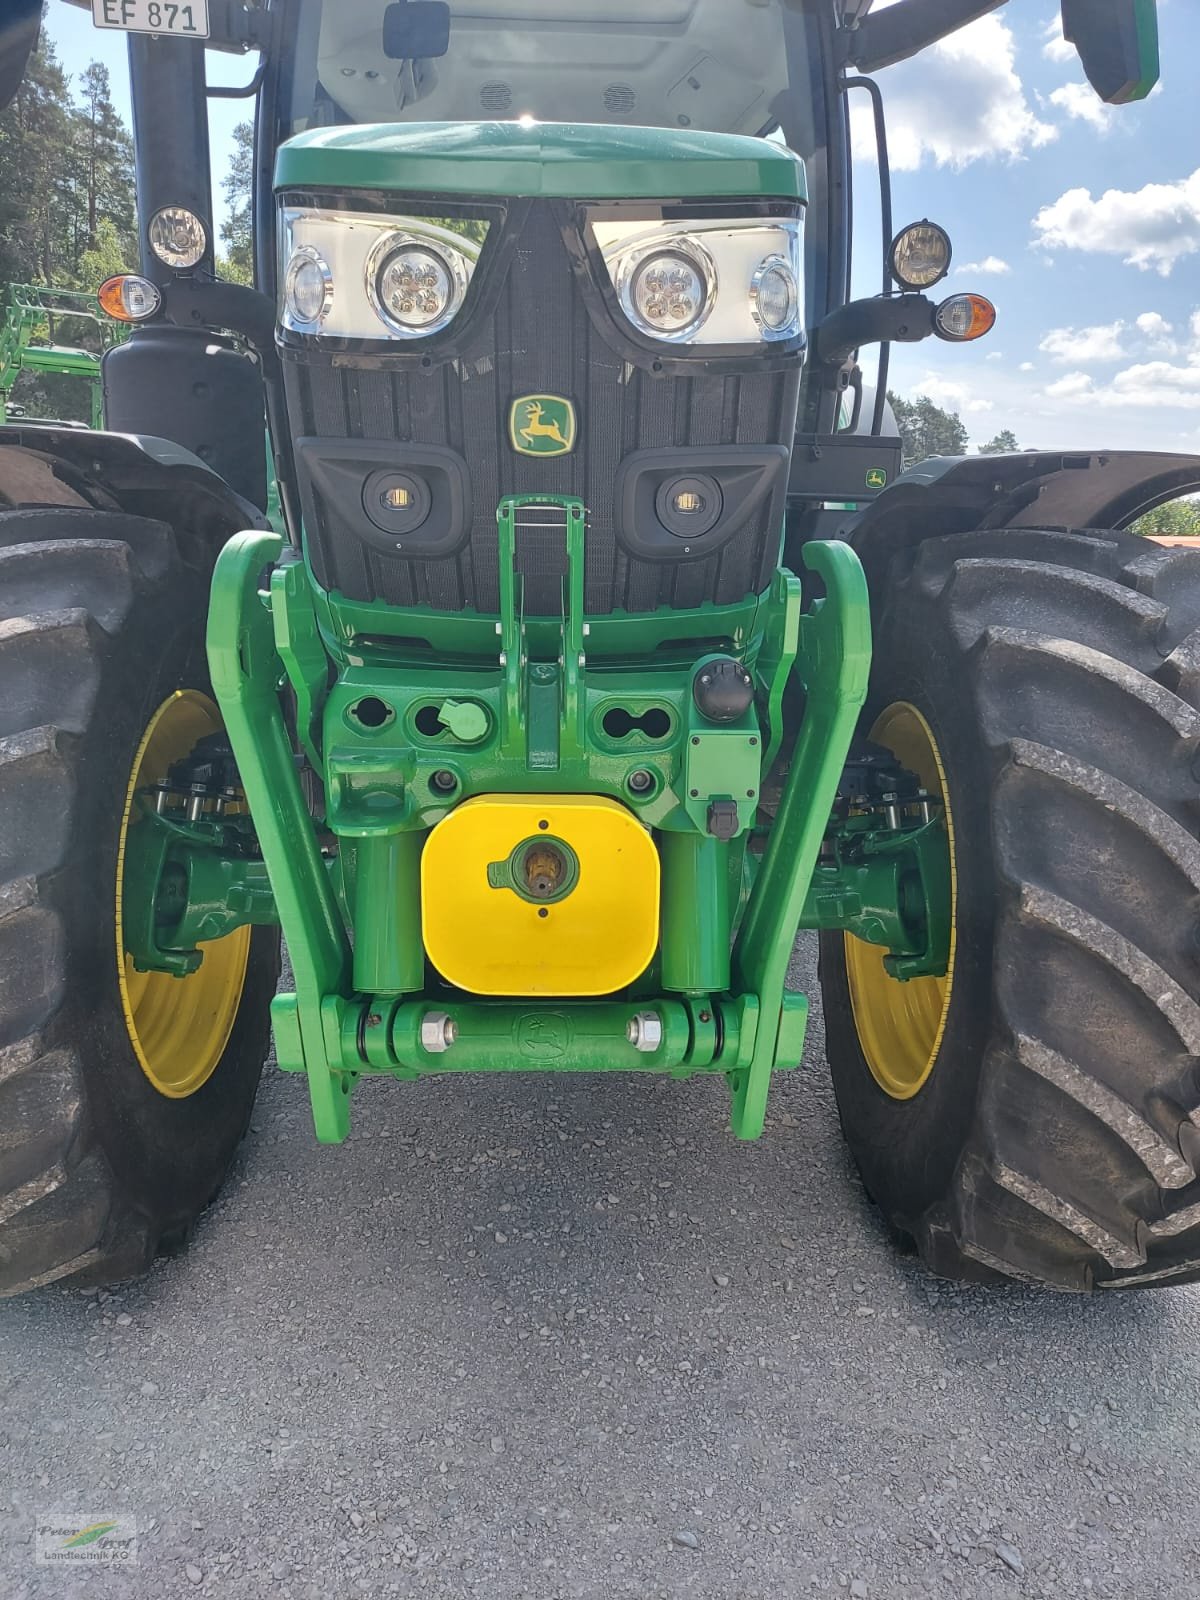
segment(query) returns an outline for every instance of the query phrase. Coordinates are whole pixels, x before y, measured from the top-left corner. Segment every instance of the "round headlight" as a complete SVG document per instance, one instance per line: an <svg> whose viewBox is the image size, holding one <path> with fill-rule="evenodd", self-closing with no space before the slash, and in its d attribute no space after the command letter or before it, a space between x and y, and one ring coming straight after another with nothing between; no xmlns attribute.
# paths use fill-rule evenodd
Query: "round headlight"
<svg viewBox="0 0 1200 1600"><path fill-rule="evenodd" d="M284 291L285 305L291 320L298 324L310 326L319 322L329 310L333 296L333 279L328 265L312 246L302 246L294 252L287 267Z"/></svg>
<svg viewBox="0 0 1200 1600"><path fill-rule="evenodd" d="M797 318L799 291L797 281L791 265L782 257L771 257L762 263L753 277L750 293L752 316L767 338L785 337L794 332Z"/></svg>
<svg viewBox="0 0 1200 1600"><path fill-rule="evenodd" d="M444 325L456 309L461 294L459 278L446 258L437 250L420 243L406 243L386 254L374 275L374 290L377 306L384 318L401 332L412 334L431 333Z"/></svg>
<svg viewBox="0 0 1200 1600"><path fill-rule="evenodd" d="M148 238L151 248L161 262L177 271L189 270L201 262L207 247L207 234L203 223L195 214L180 206L167 206L154 213L149 223Z"/></svg>
<svg viewBox="0 0 1200 1600"><path fill-rule="evenodd" d="M907 227L898 234L892 243L890 255L890 269L892 277L905 288L916 290L928 289L946 276L951 263L952 249L948 233L938 225L925 220Z"/></svg>
<svg viewBox="0 0 1200 1600"><path fill-rule="evenodd" d="M698 258L680 251L659 251L645 257L635 266L629 281L628 296L629 308L635 319L644 330L658 336L677 337L692 331L702 322L710 307L714 276Z"/></svg>

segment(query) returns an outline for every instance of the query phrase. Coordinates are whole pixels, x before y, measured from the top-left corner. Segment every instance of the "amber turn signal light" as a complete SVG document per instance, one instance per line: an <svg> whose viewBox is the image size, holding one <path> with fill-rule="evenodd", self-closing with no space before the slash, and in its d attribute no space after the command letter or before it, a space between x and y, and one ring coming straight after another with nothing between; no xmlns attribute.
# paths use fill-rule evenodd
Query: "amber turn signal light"
<svg viewBox="0 0 1200 1600"><path fill-rule="evenodd" d="M144 321L156 315L161 308L162 298L156 286L145 278L129 273L108 278L97 291L97 298L102 310L115 319L123 322L132 323Z"/></svg>
<svg viewBox="0 0 1200 1600"><path fill-rule="evenodd" d="M979 338L991 331L996 319L996 309L988 299L975 293L954 295L937 306L934 316L934 331L941 338L955 342L968 342Z"/></svg>

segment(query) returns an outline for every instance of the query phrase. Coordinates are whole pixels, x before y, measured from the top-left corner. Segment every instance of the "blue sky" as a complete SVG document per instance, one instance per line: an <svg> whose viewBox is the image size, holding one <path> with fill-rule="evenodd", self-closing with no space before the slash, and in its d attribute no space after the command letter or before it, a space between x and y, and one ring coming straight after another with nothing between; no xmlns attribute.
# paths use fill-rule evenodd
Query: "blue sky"
<svg viewBox="0 0 1200 1600"><path fill-rule="evenodd" d="M1054 0L1014 0L921 57L879 74L888 110L896 224L928 215L948 227L956 247L951 289L977 288L995 301L999 316L995 332L975 346L955 347L931 340L893 352L892 386L908 396L921 392L960 414L976 444L1009 427L1023 446L1200 450L1200 122L1193 74L1200 55L1200 6L1193 0L1160 0L1163 83L1142 105L1105 109L1086 85L1074 51L1061 40ZM76 74L94 57L111 66L116 101L128 113L125 39L93 29L88 12L51 0L48 25L68 73ZM874 293L879 275L871 168L858 166L857 288ZM248 110L244 102L214 103L214 185L218 191L233 124ZM248 76L249 61L210 55L212 81L236 83Z"/></svg>

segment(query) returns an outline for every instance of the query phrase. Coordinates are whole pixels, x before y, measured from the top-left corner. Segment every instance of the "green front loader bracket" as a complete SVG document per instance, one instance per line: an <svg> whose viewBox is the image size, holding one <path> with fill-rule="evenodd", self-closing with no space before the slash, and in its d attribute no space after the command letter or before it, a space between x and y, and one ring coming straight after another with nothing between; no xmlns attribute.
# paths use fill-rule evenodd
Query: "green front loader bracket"
<svg viewBox="0 0 1200 1600"><path fill-rule="evenodd" d="M791 759L785 788L733 951L733 984L739 990L757 996L760 1022L753 1053L747 1065L731 1073L733 1131L740 1138L754 1138L761 1134L772 1067L802 1050L806 1012L805 997L787 993L787 974L796 935L858 716L866 696L871 657L869 598L863 569L854 551L844 543L814 542L804 546L804 564L823 579L826 593L801 619L797 665L807 696L805 717Z"/></svg>
<svg viewBox="0 0 1200 1600"><path fill-rule="evenodd" d="M283 540L274 533L250 531L236 535L222 550L214 572L207 639L210 672L267 868L292 962L296 995L277 997L273 1009L279 1064L307 1071L317 1138L326 1143L344 1140L349 1128L348 1100L354 1076L327 1052L322 1016L325 996L348 993L352 953L302 792L278 692L282 674L268 597L259 592L260 577L280 556Z"/></svg>
<svg viewBox="0 0 1200 1600"><path fill-rule="evenodd" d="M322 748L319 707L326 698L325 730L347 727L338 707L362 695L330 681L320 662L327 645L299 602L306 575L273 533L237 535L222 551L215 570L208 638L211 672L291 958L296 993L277 997L273 1009L279 1064L307 1074L317 1135L328 1143L346 1137L351 1088L363 1072L406 1078L457 1070L644 1070L670 1074L723 1073L732 1091L732 1130L743 1140L759 1136L773 1069L799 1063L808 1001L787 987L788 966L866 685L870 658L869 610L864 575L853 550L841 543L810 543L803 560L824 591L802 611L799 582L788 574L763 602L781 608L764 649L764 712L770 728L779 714L780 679L791 667L806 690L806 710L775 823L730 957L728 931L739 892L747 832L758 802L766 744L751 717L743 728L703 729L681 702L683 751L676 802L664 793L659 839L664 877L662 957L628 994L597 1003L568 1000L481 1001L426 980L419 930L402 905L415 905L424 822L391 802L385 744L379 744L371 826L347 812L329 816L343 856L323 855L318 827L303 795L279 690L288 681L295 692L299 740L326 780L347 754ZM501 595L497 753L458 757L464 775L488 758L503 788L518 756L527 791L551 794L587 783L590 729L582 591L585 515L579 502L542 500L537 515L561 516L569 560L557 659L544 674L547 704L535 703L543 661L530 659L513 557L524 503L506 500L500 513ZM691 802L691 789L711 796L717 783L731 791L740 832L732 839L706 831L709 813ZM402 710L380 731L403 727L404 677L376 664L365 685L398 699ZM445 662L435 671L475 686L466 699L481 695L480 667ZM462 708L458 696L437 696L451 722Z"/></svg>

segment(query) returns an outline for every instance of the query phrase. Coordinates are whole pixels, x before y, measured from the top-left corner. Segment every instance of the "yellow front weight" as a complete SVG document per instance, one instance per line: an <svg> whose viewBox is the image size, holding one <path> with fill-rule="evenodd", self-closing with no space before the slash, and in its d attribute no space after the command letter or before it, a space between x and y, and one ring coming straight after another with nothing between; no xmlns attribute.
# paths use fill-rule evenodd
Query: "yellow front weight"
<svg viewBox="0 0 1200 1600"><path fill-rule="evenodd" d="M537 797L500 795L469 799L432 830L421 857L422 934L430 960L446 980L471 993L495 996L594 996L617 992L642 974L658 944L660 879L658 853L648 832L626 807L608 798L584 795Z"/></svg>

